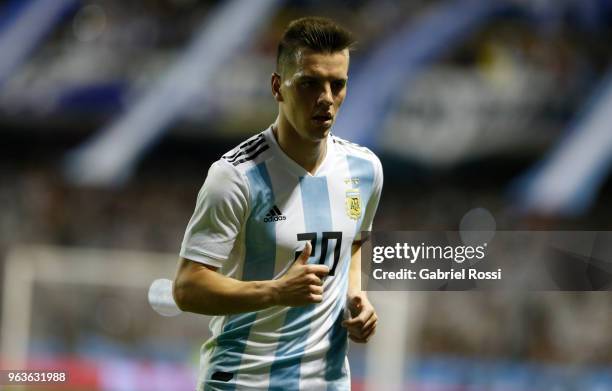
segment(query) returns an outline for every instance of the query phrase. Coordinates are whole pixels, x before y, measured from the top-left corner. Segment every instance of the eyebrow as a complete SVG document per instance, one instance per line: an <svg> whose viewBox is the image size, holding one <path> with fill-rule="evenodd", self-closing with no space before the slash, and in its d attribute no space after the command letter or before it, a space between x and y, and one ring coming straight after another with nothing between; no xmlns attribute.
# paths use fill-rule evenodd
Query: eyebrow
<svg viewBox="0 0 612 391"><path fill-rule="evenodd" d="M302 75L297 78L298 81L317 81L324 80L328 79L324 77L320 77L308 75ZM335 81L339 81L346 82L348 81L348 77L341 77L343 78L328 78L330 79L330 80Z"/></svg>

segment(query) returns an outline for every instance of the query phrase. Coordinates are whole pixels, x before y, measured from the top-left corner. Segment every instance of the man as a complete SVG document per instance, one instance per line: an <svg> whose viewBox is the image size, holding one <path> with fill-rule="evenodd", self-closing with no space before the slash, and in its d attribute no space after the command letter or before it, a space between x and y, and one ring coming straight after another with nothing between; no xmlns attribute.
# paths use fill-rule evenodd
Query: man
<svg viewBox="0 0 612 391"><path fill-rule="evenodd" d="M212 165L198 197L195 212L188 225L180 253L181 259L174 285L174 297L181 310L216 316L211 321L212 338L202 346L199 389L340 390L351 389L347 357L347 338L363 344L374 334L378 317L360 286L360 232L370 229L382 188L382 170L379 160L371 151L331 135L330 131L345 96L349 62L349 49L353 42L350 33L326 18L304 18L291 22L283 36L277 53L277 71L271 77L272 93L280 108L277 120L271 127L242 143Z"/></svg>

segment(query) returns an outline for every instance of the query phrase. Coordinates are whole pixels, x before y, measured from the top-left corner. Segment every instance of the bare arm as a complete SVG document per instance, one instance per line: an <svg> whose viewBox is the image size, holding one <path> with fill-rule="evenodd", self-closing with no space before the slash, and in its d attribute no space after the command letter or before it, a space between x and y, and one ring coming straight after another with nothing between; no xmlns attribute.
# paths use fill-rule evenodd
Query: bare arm
<svg viewBox="0 0 612 391"><path fill-rule="evenodd" d="M259 310L276 304L278 300L278 293L272 281L251 281L245 282L226 277L217 272L216 268L196 262L181 258L173 288L174 299L181 310L203 314L214 315L239 313Z"/></svg>
<svg viewBox="0 0 612 391"><path fill-rule="evenodd" d="M311 250L310 242L305 249L285 275L276 280L258 281L242 281L227 277L217 272L216 268L196 262L181 258L174 284L173 293L174 298L179 308L184 311L210 315L222 315L249 312L264 309L275 305L298 306L321 302L323 293L322 280L327 274L329 270L327 266L306 264Z"/></svg>
<svg viewBox="0 0 612 391"><path fill-rule="evenodd" d="M350 339L355 342L364 343L368 341L375 332L378 318L373 306L369 301L366 294L362 289L361 284L361 242L354 242L352 246L351 264L349 270L348 305L351 315L351 319L343 321L343 326L347 328Z"/></svg>
<svg viewBox="0 0 612 391"><path fill-rule="evenodd" d="M361 242L353 242L351 250L351 261L349 269L349 279L348 290L349 296L352 294L357 293L361 291Z"/></svg>

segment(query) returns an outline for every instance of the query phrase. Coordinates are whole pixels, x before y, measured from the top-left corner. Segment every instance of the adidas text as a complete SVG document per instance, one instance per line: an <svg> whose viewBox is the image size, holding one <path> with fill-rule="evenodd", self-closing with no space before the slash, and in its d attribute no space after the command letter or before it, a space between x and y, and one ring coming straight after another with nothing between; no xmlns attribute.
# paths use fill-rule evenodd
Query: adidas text
<svg viewBox="0 0 612 391"><path fill-rule="evenodd" d="M286 216L280 215L282 216L265 217L263 221L266 222L273 222L277 221L286 220Z"/></svg>

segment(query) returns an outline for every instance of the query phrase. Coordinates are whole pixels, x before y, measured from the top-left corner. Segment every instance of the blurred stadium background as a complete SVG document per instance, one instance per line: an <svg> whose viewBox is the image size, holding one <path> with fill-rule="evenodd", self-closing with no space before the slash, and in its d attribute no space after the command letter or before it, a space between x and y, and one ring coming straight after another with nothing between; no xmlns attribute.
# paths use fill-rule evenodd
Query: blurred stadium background
<svg viewBox="0 0 612 391"><path fill-rule="evenodd" d="M356 33L359 44L351 59L349 93L334 132L377 151L385 169L385 186L375 229L382 230L458 229L465 215L491 213L498 229L610 230L612 223L612 67L612 2L605 0L326 1L70 0L0 0L0 200L0 277L2 293L1 368L52 367L70 370L72 390L130 391L190 390L194 386L200 345L209 335L206 317L187 314L163 319L148 306L145 292L153 279L173 276L182 235L210 163L245 137L264 129L274 120L276 108L268 90L277 41L288 20L307 15L331 16ZM354 390L406 389L427 391L476 390L612 390L612 296L608 293L492 292L372 293L382 316L380 330L368 347L351 345L350 357Z"/></svg>

